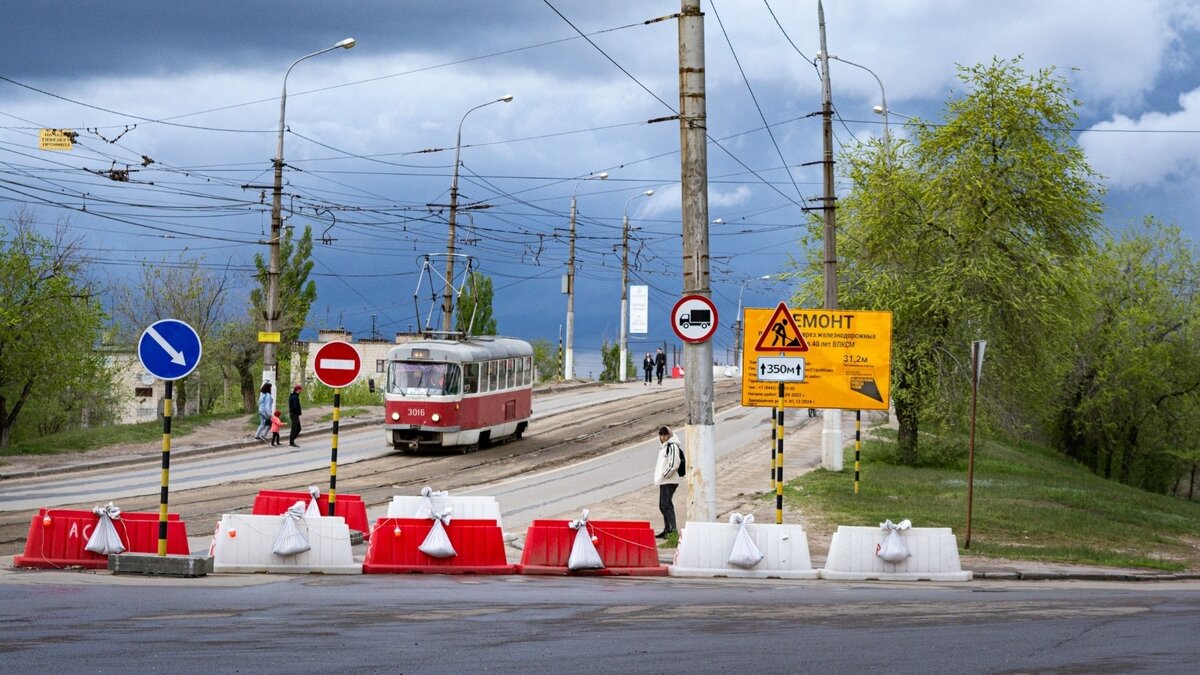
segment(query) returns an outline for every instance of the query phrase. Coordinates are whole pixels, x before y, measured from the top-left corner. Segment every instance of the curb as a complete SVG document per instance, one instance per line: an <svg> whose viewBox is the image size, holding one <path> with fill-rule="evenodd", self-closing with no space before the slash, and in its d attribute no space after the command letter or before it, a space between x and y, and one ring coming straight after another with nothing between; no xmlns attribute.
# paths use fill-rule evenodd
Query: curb
<svg viewBox="0 0 1200 675"><path fill-rule="evenodd" d="M973 579L995 581L1048 581L1065 580L1115 582L1141 582L1195 580L1200 579L1200 573L1104 572L1028 572L1014 571L997 572L975 571L973 575Z"/></svg>

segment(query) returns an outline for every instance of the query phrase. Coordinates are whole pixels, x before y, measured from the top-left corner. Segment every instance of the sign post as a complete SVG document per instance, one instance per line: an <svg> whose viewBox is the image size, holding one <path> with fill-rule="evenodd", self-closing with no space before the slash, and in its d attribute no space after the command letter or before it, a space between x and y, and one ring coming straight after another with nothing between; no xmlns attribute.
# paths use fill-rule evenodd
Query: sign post
<svg viewBox="0 0 1200 675"><path fill-rule="evenodd" d="M165 380L159 523L157 555L165 558L167 551L169 475L170 459L173 382L190 374L199 363L202 353L202 345L197 332L187 323L173 319L163 319L152 324L144 330L138 342L138 357L144 368L155 377Z"/></svg>
<svg viewBox="0 0 1200 675"><path fill-rule="evenodd" d="M975 448L976 409L978 385L981 373L986 345L986 341L978 340L972 342L971 349L972 379L972 391L967 488L967 509L966 530L964 548L969 549L971 538L971 531L973 496L973 471Z"/></svg>
<svg viewBox="0 0 1200 675"><path fill-rule="evenodd" d="M341 388L350 384L358 378L361 367L361 359L356 348L347 342L334 341L322 345L317 351L314 357L314 371L318 381L334 389L331 456L331 472L328 499L328 516L335 516L337 458L340 411L340 394Z"/></svg>

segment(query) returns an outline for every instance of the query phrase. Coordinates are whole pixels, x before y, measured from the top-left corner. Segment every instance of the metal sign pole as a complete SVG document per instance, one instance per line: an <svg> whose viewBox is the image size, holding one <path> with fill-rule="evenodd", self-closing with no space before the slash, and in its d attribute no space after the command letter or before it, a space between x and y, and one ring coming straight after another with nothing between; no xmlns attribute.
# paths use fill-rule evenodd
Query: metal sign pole
<svg viewBox="0 0 1200 675"><path fill-rule="evenodd" d="M854 495L859 494L860 471L861 465L860 461L861 441L861 410L856 410L855 439L854 480Z"/></svg>
<svg viewBox="0 0 1200 675"><path fill-rule="evenodd" d="M784 382L778 382L778 399L777 422L778 431L776 445L776 524L783 524L783 490L784 480L783 476L784 454L784 422L785 388Z"/></svg>
<svg viewBox="0 0 1200 675"><path fill-rule="evenodd" d="M331 466L330 485L328 499L328 515L332 517L335 513L336 491L337 461L338 438L340 411L340 387L334 388L332 434Z"/></svg>
<svg viewBox="0 0 1200 675"><path fill-rule="evenodd" d="M168 502L171 432L173 381L168 379L165 384L161 473L160 508L159 519L157 555L164 558L167 554L168 516Z"/></svg>

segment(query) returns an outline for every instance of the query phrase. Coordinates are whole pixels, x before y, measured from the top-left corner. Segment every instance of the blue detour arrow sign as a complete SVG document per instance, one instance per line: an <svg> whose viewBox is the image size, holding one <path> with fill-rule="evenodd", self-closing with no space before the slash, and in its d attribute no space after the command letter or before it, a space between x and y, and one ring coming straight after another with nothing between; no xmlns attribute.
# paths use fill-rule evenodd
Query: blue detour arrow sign
<svg viewBox="0 0 1200 675"><path fill-rule="evenodd" d="M171 381L181 379L191 373L199 363L202 353L202 345L197 332L187 323L173 319L164 319L151 324L142 334L138 344L138 356L141 363L148 372L161 379Z"/></svg>

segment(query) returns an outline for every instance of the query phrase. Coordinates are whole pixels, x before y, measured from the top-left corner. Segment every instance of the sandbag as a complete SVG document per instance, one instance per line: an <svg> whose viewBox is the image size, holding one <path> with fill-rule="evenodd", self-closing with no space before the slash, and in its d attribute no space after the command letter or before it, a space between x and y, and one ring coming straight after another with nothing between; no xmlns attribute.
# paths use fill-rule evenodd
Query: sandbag
<svg viewBox="0 0 1200 675"><path fill-rule="evenodd" d="M568 562L568 567L571 571L594 569L603 569L604 565L595 546L587 526L588 510L584 508L581 519L570 521L569 527L576 532Z"/></svg>
<svg viewBox="0 0 1200 675"><path fill-rule="evenodd" d="M451 521L451 509L446 507L443 511L431 514L434 523L428 535L418 548L425 554L435 558L448 558L458 555L451 543L445 528Z"/></svg>
<svg viewBox="0 0 1200 675"><path fill-rule="evenodd" d="M754 522L754 518L752 514L743 515L735 512L731 514L729 523L739 525L738 532L735 537L731 552L728 560L729 564L748 569L756 566L764 558L764 554L760 551L749 534L746 526Z"/></svg>
<svg viewBox="0 0 1200 675"><path fill-rule="evenodd" d="M305 552L312 548L304 533L300 529L299 524L305 513L305 507L303 501L298 501L281 516L284 520L284 524L274 544L273 553L279 556L290 556Z"/></svg>
<svg viewBox="0 0 1200 675"><path fill-rule="evenodd" d="M119 554L124 552L125 548L115 528L113 521L120 518L120 509L110 502L104 507L94 507L92 512L99 517L95 528L85 547L86 550L100 555Z"/></svg>
<svg viewBox="0 0 1200 675"><path fill-rule="evenodd" d="M895 564L902 562L912 556L900 532L911 528L911 522L906 519L897 524L893 524L889 519L879 525L882 530L888 532L882 544L877 545L876 555L886 562Z"/></svg>

